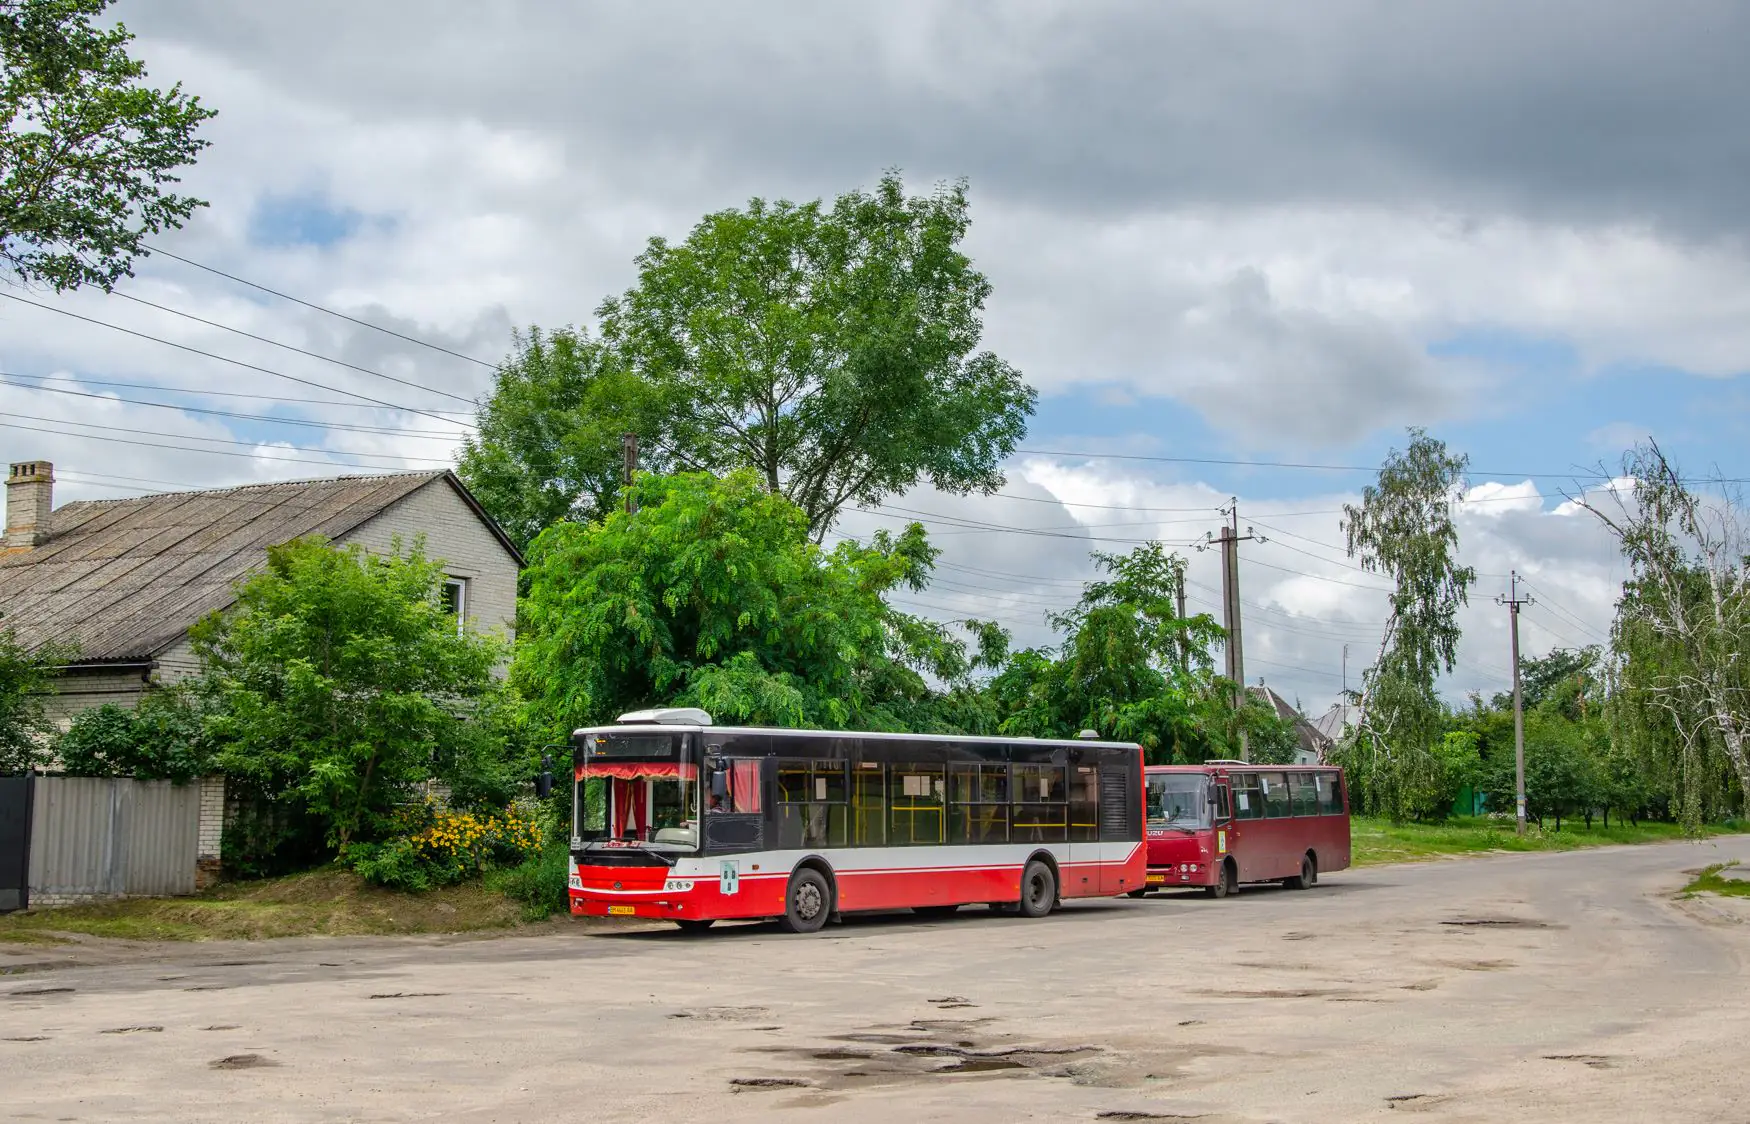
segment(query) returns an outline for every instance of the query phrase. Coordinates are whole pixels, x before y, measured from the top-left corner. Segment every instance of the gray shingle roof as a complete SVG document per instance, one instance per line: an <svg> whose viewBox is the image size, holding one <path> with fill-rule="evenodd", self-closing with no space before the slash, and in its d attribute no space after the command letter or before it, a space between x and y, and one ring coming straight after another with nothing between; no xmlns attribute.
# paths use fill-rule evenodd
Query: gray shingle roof
<svg viewBox="0 0 1750 1124"><path fill-rule="evenodd" d="M0 554L0 614L27 647L49 640L77 641L81 663L148 659L178 640L201 617L234 601L236 583L263 563L267 548L313 533L338 540L401 499L449 473L442 471L347 477L66 504L52 511L49 540L30 550Z"/></svg>

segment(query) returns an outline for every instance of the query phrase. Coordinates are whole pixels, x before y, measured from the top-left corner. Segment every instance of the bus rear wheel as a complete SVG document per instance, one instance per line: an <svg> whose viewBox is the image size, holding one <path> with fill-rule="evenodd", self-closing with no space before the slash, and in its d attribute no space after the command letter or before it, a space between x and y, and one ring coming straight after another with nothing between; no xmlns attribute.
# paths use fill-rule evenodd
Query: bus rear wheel
<svg viewBox="0 0 1750 1124"><path fill-rule="evenodd" d="M701 933L706 931L714 925L714 919L675 919L675 923L683 933Z"/></svg>
<svg viewBox="0 0 1750 1124"><path fill-rule="evenodd" d="M1303 856L1299 875L1284 880L1284 887L1291 890L1300 890L1309 889L1317 883L1317 866L1311 854Z"/></svg>
<svg viewBox="0 0 1750 1124"><path fill-rule="evenodd" d="M1220 899L1237 892L1238 888L1237 873L1231 863L1224 863L1221 868L1216 885L1205 888L1205 894L1210 897Z"/></svg>
<svg viewBox="0 0 1750 1124"><path fill-rule="evenodd" d="M1057 880L1051 867L1045 862L1033 859L1026 866L1022 875L1019 905L1019 915L1031 918L1041 918L1050 913L1055 906L1057 895Z"/></svg>
<svg viewBox="0 0 1750 1124"><path fill-rule="evenodd" d="M830 913L831 895L826 879L816 870L804 866L791 876L786 893L786 911L781 920L783 927L791 933L805 934L817 932L824 926Z"/></svg>
<svg viewBox="0 0 1750 1124"><path fill-rule="evenodd" d="M1139 899L1145 897L1150 891L1145 887L1127 891L1126 896L1133 899Z"/></svg>

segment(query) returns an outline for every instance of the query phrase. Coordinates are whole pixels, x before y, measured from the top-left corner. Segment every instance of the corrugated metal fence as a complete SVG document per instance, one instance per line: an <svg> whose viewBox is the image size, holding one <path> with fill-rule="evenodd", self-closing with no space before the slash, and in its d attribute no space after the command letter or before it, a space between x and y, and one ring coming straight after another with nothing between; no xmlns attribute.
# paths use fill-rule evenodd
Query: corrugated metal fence
<svg viewBox="0 0 1750 1124"><path fill-rule="evenodd" d="M36 778L29 866L30 896L36 904L101 897L189 894L195 892L200 823L200 785L176 785L166 781L41 776Z"/></svg>

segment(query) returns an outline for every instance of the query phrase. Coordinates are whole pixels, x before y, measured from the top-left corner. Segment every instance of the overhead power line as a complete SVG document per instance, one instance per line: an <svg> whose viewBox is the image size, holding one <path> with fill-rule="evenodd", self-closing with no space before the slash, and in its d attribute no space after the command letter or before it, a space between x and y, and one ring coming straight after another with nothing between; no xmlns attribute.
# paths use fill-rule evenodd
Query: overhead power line
<svg viewBox="0 0 1750 1124"><path fill-rule="evenodd" d="M1030 455L1099 460L1122 460L1159 463L1188 464L1320 471L1376 473L1380 466L1322 464L1318 463L1111 453L1097 453L1081 451L1017 448L1016 452ZM1512 472L1488 469L1469 470L1480 476L1573 480L1578 476L1603 475L1591 473ZM1721 483L1742 483L1750 481L1729 479Z"/></svg>
<svg viewBox="0 0 1750 1124"><path fill-rule="evenodd" d="M283 292L179 255L154 245L146 244L149 251L270 295L390 336L491 369L496 369L498 365L358 318Z"/></svg>
<svg viewBox="0 0 1750 1124"><path fill-rule="evenodd" d="M260 366L110 323L69 310L25 299L14 294L0 291L0 297L177 349L332 393L342 394L388 408L428 417L450 424L467 424L469 428L476 428L470 423L459 423L434 413L398 404ZM397 382L407 382L388 376L381 376ZM417 384L405 383L416 388Z"/></svg>
<svg viewBox="0 0 1750 1124"><path fill-rule="evenodd" d="M316 460L311 458L282 456L263 452L245 452L228 449L215 449L102 435L0 421L0 427L18 430L51 434L94 441L261 460L269 460L320 465L327 468L344 467L389 471L391 466L377 465L349 465L329 460ZM369 456L392 457L388 454L358 454L332 450L308 450L327 453L336 456ZM406 460L422 460L427 458L394 458ZM259 447L272 449L276 446L267 445Z"/></svg>
<svg viewBox="0 0 1750 1124"><path fill-rule="evenodd" d="M153 383L92 379L80 376L71 380L82 386L112 387L147 390L204 397L238 398L296 405L324 405L373 410L387 408L400 411L400 407L385 407L366 402L331 399L299 398L256 393L176 386ZM59 381L61 376L8 373L4 379L46 382ZM470 415L474 411L452 410L433 410L428 413Z"/></svg>
<svg viewBox="0 0 1750 1124"><path fill-rule="evenodd" d="M384 373L240 329L120 291L112 291L110 295L266 344L354 371L420 389L458 401L473 404L473 399L436 388L401 379Z"/></svg>

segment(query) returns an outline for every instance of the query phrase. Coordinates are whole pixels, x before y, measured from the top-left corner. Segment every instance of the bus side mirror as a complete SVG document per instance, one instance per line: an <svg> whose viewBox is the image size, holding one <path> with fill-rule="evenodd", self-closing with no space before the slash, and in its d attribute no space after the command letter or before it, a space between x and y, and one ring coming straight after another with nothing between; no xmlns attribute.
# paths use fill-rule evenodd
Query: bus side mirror
<svg viewBox="0 0 1750 1124"><path fill-rule="evenodd" d="M712 766L709 776L709 789L711 796L720 799L726 798L728 794L728 779L726 771L720 766Z"/></svg>
<svg viewBox="0 0 1750 1124"><path fill-rule="evenodd" d="M541 773L536 777L535 786L536 794L539 799L546 800L551 794L553 785L552 764L551 754L543 754L541 760Z"/></svg>

